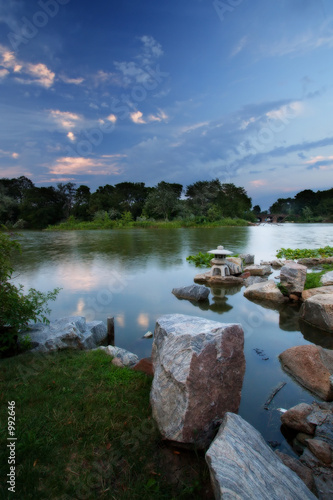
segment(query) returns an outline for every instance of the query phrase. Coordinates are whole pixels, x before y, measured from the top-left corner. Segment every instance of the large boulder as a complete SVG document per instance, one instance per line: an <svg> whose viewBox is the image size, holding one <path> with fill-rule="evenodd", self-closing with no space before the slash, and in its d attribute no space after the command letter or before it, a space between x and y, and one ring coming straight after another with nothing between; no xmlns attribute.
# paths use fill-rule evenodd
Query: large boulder
<svg viewBox="0 0 333 500"><path fill-rule="evenodd" d="M333 271L330 271L326 273L321 277L320 281L323 286L326 286L333 285Z"/></svg>
<svg viewBox="0 0 333 500"><path fill-rule="evenodd" d="M295 294L300 296L304 288L307 272L307 267L292 261L288 261L281 269L280 274L280 282L283 287L287 290L289 295L291 294Z"/></svg>
<svg viewBox="0 0 333 500"><path fill-rule="evenodd" d="M174 288L171 292L178 298L196 301L202 301L207 300L208 296L209 296L210 290L206 287L202 285L191 285L186 287Z"/></svg>
<svg viewBox="0 0 333 500"><path fill-rule="evenodd" d="M245 267L244 272L248 272L253 276L264 276L268 275L272 273L271 266L269 265L251 265Z"/></svg>
<svg viewBox="0 0 333 500"><path fill-rule="evenodd" d="M274 280L266 280L265 282L255 283L246 288L244 292L244 296L250 300L259 301L267 301L281 304L289 300L283 295L277 286Z"/></svg>
<svg viewBox="0 0 333 500"><path fill-rule="evenodd" d="M79 316L72 316L56 320L48 324L40 323L33 324L29 330L21 334L20 338L29 335L33 347L32 351L37 352L44 352L71 349L91 349L95 348L107 338L107 329L105 324L101 321L86 322L86 318Z"/></svg>
<svg viewBox="0 0 333 500"><path fill-rule="evenodd" d="M245 369L244 344L244 332L240 324L225 324L197 317L175 314L163 316L157 320L154 337L152 356L154 367L154 377L150 396L153 414L163 438L182 443L194 444L200 448L206 447L211 441L217 426L226 411L238 412Z"/></svg>
<svg viewBox="0 0 333 500"><path fill-rule="evenodd" d="M325 349L321 347L312 345L306 345L302 346L295 346L284 351L279 356L283 369L293 376L299 383L321 398L327 401L333 401L333 351Z"/></svg>
<svg viewBox="0 0 333 500"><path fill-rule="evenodd" d="M333 257L330 257L326 258L308 258L298 259L297 263L310 267L326 264L332 264L333 262Z"/></svg>
<svg viewBox="0 0 333 500"><path fill-rule="evenodd" d="M314 288L302 291L302 297L303 301L304 301L313 296L319 294L333 294L333 286L323 286L315 288Z"/></svg>
<svg viewBox="0 0 333 500"><path fill-rule="evenodd" d="M241 274L243 270L243 263L241 259L236 257L228 257L225 262L229 269L230 274L233 275Z"/></svg>
<svg viewBox="0 0 333 500"><path fill-rule="evenodd" d="M224 418L217 435L206 454L206 460L210 470L211 479L216 499L251 500L255 498L262 500L303 500L316 498L297 475L287 467L281 461L266 443L260 433L238 415L227 413Z"/></svg>
<svg viewBox="0 0 333 500"><path fill-rule="evenodd" d="M251 276L250 274L250 276L244 279L244 284L247 288L248 287L254 284L258 283L267 282L267 278L262 277L258 276Z"/></svg>
<svg viewBox="0 0 333 500"><path fill-rule="evenodd" d="M318 294L311 297L304 302L301 307L300 312L300 318L305 321L312 325L325 331L333 332L333 294Z"/></svg>

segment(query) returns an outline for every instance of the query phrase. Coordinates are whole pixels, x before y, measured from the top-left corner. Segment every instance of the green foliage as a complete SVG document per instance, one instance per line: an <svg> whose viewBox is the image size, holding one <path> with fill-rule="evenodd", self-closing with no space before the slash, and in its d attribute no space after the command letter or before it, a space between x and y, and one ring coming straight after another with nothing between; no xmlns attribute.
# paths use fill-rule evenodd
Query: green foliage
<svg viewBox="0 0 333 500"><path fill-rule="evenodd" d="M13 271L11 260L14 251L20 251L20 247L19 243L4 232L0 232L0 351L10 351L16 348L17 338L18 333L27 326L29 322L49 322L46 315L50 313L50 309L47 306L47 302L55 299L60 290L59 288L47 293L43 293L32 288L25 295L22 284L17 286L11 282Z"/></svg>
<svg viewBox="0 0 333 500"><path fill-rule="evenodd" d="M284 296L289 296L289 292L285 286L280 283L277 283L277 286L281 292Z"/></svg>
<svg viewBox="0 0 333 500"><path fill-rule="evenodd" d="M210 262L213 257L213 255L206 253L199 252L199 253L195 255L191 255L186 258L187 261L194 263L196 267L208 267L210 266Z"/></svg>
<svg viewBox="0 0 333 500"><path fill-rule="evenodd" d="M324 258L333 256L333 247L325 246L324 248L314 249L298 249L282 248L277 251L276 256L279 258L284 258L294 260L292 259L311 258Z"/></svg>
<svg viewBox="0 0 333 500"><path fill-rule="evenodd" d="M307 275L304 287L305 290L320 287L322 286L320 280L323 275L324 274L330 271L333 271L333 265L325 264L321 267L323 268L321 271L317 272L308 272Z"/></svg>

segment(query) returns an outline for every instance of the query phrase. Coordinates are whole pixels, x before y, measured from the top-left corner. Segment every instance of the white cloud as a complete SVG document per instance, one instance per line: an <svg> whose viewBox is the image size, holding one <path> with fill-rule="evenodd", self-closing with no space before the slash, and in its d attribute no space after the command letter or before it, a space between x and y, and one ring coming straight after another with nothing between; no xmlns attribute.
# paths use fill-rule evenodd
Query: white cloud
<svg viewBox="0 0 333 500"><path fill-rule="evenodd" d="M41 63L34 64L22 62L17 60L15 54L2 45L0 45L0 64L4 69L0 70L6 77L10 72L10 70L15 74L19 73L23 76L14 79L21 84L34 84L49 88L53 86L55 79L55 73L50 70L45 64ZM6 75L3 70L7 71Z"/></svg>
<svg viewBox="0 0 333 500"><path fill-rule="evenodd" d="M49 167L50 173L56 175L77 175L81 174L94 175L119 175L121 172L121 166L116 163L118 162L110 163L106 158L98 159L79 157L63 157L57 159L55 163Z"/></svg>
<svg viewBox="0 0 333 500"><path fill-rule="evenodd" d="M238 43L232 50L230 57L234 57L244 49L244 48L247 44L247 36L245 36L241 38L241 39Z"/></svg>
<svg viewBox="0 0 333 500"><path fill-rule="evenodd" d="M168 116L163 110L159 109L157 114L156 115L152 115L152 114L148 116L148 120L153 122L154 121L160 122L169 120L168 119Z"/></svg>
<svg viewBox="0 0 333 500"><path fill-rule="evenodd" d="M190 132L203 127L209 125L209 122L205 121L207 122L202 122L191 125L190 126L186 126L181 129L180 134L182 134Z"/></svg>
<svg viewBox="0 0 333 500"><path fill-rule="evenodd" d="M70 141L74 142L76 139L76 138L73 132L68 132L67 137L68 137Z"/></svg>
<svg viewBox="0 0 333 500"><path fill-rule="evenodd" d="M64 75L61 75L60 78L64 83L70 84L79 85L85 81L85 79L81 77L75 78L70 78Z"/></svg>
<svg viewBox="0 0 333 500"><path fill-rule="evenodd" d="M70 129L74 128L77 124L77 122L81 121L82 118L77 114L69 112L65 112L58 110L49 110L50 115L56 122L60 126L65 129Z"/></svg>
<svg viewBox="0 0 333 500"><path fill-rule="evenodd" d="M4 69L0 69L0 79L2 79L9 75L9 71L7 69L3 68Z"/></svg>
<svg viewBox="0 0 333 500"><path fill-rule="evenodd" d="M106 119L111 122L114 123L116 123L117 119L117 118L114 114L110 114Z"/></svg>
<svg viewBox="0 0 333 500"><path fill-rule="evenodd" d="M143 113L139 111L135 112L132 112L130 115L131 120L135 123L138 124L144 124L147 122L141 117L143 117Z"/></svg>

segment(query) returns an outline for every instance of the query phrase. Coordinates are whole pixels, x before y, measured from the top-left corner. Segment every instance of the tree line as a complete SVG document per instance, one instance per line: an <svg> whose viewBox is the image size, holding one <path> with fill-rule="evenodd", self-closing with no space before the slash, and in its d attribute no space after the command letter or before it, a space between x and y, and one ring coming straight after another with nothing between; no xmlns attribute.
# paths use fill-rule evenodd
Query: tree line
<svg viewBox="0 0 333 500"><path fill-rule="evenodd" d="M106 218L112 220L121 219L125 221L146 220L157 220L192 219L199 223L211 222L227 217L254 220L254 215L252 211L252 201L243 187L238 187L231 183L223 184L217 179L210 181L198 181L184 188L181 184L162 181L154 187L148 187L142 182L123 182L113 185L108 184L99 187L95 192L91 192L89 186L83 185L77 186L73 183L58 183L56 187L36 187L32 181L26 177L22 176L14 179L0 178L0 223L9 227L43 229L50 225L55 225L72 217L80 221L89 221Z"/></svg>
<svg viewBox="0 0 333 500"><path fill-rule="evenodd" d="M292 198L279 198L269 209L270 213L280 214L286 214L289 216L287 221L296 216L300 221L309 222L333 221L333 188L329 189L315 192L310 189L304 190L298 193Z"/></svg>

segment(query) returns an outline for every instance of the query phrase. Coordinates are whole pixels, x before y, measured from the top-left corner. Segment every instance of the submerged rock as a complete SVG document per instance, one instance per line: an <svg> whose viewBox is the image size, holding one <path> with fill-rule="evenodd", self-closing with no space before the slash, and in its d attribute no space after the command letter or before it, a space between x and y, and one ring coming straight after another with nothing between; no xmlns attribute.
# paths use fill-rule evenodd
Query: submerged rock
<svg viewBox="0 0 333 500"><path fill-rule="evenodd" d="M216 499L226 499L249 500L257 498L261 500L303 500L316 498L297 475L293 471L286 467L266 443L260 433L238 415L226 413L216 437L206 453L206 460L210 470L211 479Z"/></svg>
<svg viewBox="0 0 333 500"><path fill-rule="evenodd" d="M211 441L217 426L226 411L238 411L245 368L245 359L243 351L244 341L244 332L240 324L225 324L197 317L175 314L163 316L157 320L155 331L152 356L154 367L154 377L150 397L153 415L163 437L168 440L195 445L200 448L206 447Z"/></svg>
<svg viewBox="0 0 333 500"><path fill-rule="evenodd" d="M210 293L210 290L206 287L202 285L192 285L184 287L176 288L175 287L172 291L172 292L177 298L179 298L196 301L203 301L207 300Z"/></svg>
<svg viewBox="0 0 333 500"><path fill-rule="evenodd" d="M279 355L283 369L293 376L299 383L321 398L327 401L333 401L333 351L325 349L321 347L312 345L306 345L289 348Z"/></svg>
<svg viewBox="0 0 333 500"><path fill-rule="evenodd" d="M273 280L267 280L264 282L256 283L249 286L244 292L244 296L250 300L259 301L267 301L281 304L289 300L283 295Z"/></svg>
<svg viewBox="0 0 333 500"><path fill-rule="evenodd" d="M79 349L83 350L95 348L107 338L107 329L105 324L101 321L86 322L85 318L81 316L72 316L53 321L48 324L38 323L31 325L30 329L20 335L22 339L26 334L30 337L33 347L32 352L44 352L71 349Z"/></svg>

